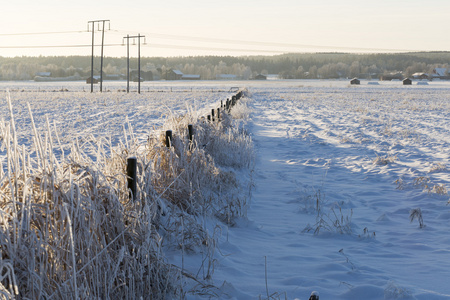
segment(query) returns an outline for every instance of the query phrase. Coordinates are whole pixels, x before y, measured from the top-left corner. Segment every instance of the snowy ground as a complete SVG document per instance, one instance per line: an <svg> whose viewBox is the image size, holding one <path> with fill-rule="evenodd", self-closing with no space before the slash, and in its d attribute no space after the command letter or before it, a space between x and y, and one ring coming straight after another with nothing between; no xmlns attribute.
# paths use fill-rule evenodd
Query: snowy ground
<svg viewBox="0 0 450 300"><path fill-rule="evenodd" d="M14 112L22 144L30 146L30 121L26 103L29 102L39 128L45 129L45 115L49 116L49 123L57 126L63 146L76 136L89 142L89 135L119 140L125 123L132 126L136 135L143 140L163 123L164 116L171 113L184 113L187 107L206 112L214 105L230 96L229 87L248 87L253 113L246 126L254 139L257 159L252 177L255 185L247 219L238 221L236 226L222 230L214 273L214 285L221 287L220 298L249 299L270 298L277 299L307 299L313 290L319 291L321 299L450 299L450 286L447 281L450 274L450 210L447 191L450 187L449 159L450 127L450 82L433 82L428 85L401 86L401 82L382 82L376 86L363 80L360 86L349 86L347 81L268 81L264 82L143 83L142 95L117 93L116 89L123 89L123 82L105 86L112 92L89 94L88 86L75 83L61 83L51 86L17 83L2 83L0 89L10 88ZM195 255L184 258L186 267L197 273L199 258ZM417 218L410 222L411 210L420 208L423 221L422 229ZM2 119L8 120L9 115L5 102L0 111ZM67 88L69 92L49 91Z"/></svg>
<svg viewBox="0 0 450 300"><path fill-rule="evenodd" d="M323 83L324 86L289 86L256 87L251 89L254 109L250 126L258 154L254 177L256 187L247 221L229 230L228 240L221 243L223 256L215 272L215 280L229 283L226 288L238 299L267 298L267 295L282 299L308 299L312 290L317 290L323 299L450 299L450 244L449 233L450 208L447 204L450 179L448 168L450 133L448 122L450 115L450 99L448 87L404 87L399 84L349 87L345 85ZM421 208L424 227L420 228L418 220L410 221L410 210ZM321 212L317 210L318 201Z"/></svg>
<svg viewBox="0 0 450 300"><path fill-rule="evenodd" d="M234 95L230 90L230 86L202 84L196 85L179 84L175 82L168 83L143 83L141 87L141 94L137 93L136 83L131 84L130 94L122 91L126 88L126 82L104 82L103 93L99 93L99 86L95 84L94 93L90 93L90 85L80 82L61 82L41 83L31 82L0 82L0 93L3 104L0 108L0 120L9 121L10 115L6 99L9 95L11 99L18 137L20 145L31 146L33 142L31 120L28 108L29 103L37 129L41 132L47 131L47 117L52 130L55 128L63 148L68 151L73 140L78 137L80 145L95 144L90 148L94 148L98 138L102 138L104 143L116 145L120 142L124 143L124 132L133 131L136 137L142 141L146 141L148 136L169 128L161 128L169 115L184 115L188 109L203 116L211 112L211 108L216 108L218 103ZM5 153L0 148L0 157Z"/></svg>

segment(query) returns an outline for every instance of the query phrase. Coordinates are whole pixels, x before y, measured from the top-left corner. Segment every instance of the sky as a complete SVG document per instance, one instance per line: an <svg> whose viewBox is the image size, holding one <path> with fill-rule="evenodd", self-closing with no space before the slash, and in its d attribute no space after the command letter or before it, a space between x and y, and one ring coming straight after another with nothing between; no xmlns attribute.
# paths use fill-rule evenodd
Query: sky
<svg viewBox="0 0 450 300"><path fill-rule="evenodd" d="M297 0L234 0L218 1L194 0L134 1L102 0L94 1L16 0L2 4L2 16L0 20L0 56L11 57L18 56L91 55L92 33L89 21L106 20L104 56L127 57L126 36L142 35L140 54L148 57L161 56L165 57L207 55L272 55L290 52L355 52L360 53L377 52L434 51L450 51L450 40L447 36L448 17L446 13L450 10L450 1L446 0L394 0L361 1L339 0L317 0L313 1ZM95 23L94 44L101 45L102 34L97 25L103 23ZM137 41L130 39L130 57L138 55ZM95 46L94 55L100 55L100 47Z"/></svg>

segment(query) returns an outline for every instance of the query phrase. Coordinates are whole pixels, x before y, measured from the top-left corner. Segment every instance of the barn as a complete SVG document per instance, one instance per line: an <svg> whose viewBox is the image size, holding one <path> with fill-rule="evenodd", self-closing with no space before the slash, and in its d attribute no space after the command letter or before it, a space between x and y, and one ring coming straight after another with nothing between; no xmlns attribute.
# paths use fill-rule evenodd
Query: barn
<svg viewBox="0 0 450 300"><path fill-rule="evenodd" d="M412 85L412 80L408 78L407 78L403 80L403 85Z"/></svg>
<svg viewBox="0 0 450 300"><path fill-rule="evenodd" d="M179 70L171 69L167 72L166 76L166 80L181 80L183 75L183 73Z"/></svg>
<svg viewBox="0 0 450 300"><path fill-rule="evenodd" d="M93 80L92 83L97 84L98 84L100 80L100 76L93 76ZM86 83L89 84L91 84L92 77L90 77L86 79Z"/></svg>
<svg viewBox="0 0 450 300"><path fill-rule="evenodd" d="M355 85L359 85L360 84L360 80L356 78L353 78L350 82L350 84Z"/></svg>

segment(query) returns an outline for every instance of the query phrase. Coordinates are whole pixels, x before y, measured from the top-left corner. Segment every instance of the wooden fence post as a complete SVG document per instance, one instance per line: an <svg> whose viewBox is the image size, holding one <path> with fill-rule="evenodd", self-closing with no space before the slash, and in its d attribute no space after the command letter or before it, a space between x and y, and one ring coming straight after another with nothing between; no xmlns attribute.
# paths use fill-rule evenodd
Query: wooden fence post
<svg viewBox="0 0 450 300"><path fill-rule="evenodd" d="M189 150L192 150L193 146L193 141L194 129L192 124L189 124L188 126L188 130L189 146Z"/></svg>
<svg viewBox="0 0 450 300"><path fill-rule="evenodd" d="M166 147L168 147L168 148L172 146L172 130L167 130L166 133Z"/></svg>
<svg viewBox="0 0 450 300"><path fill-rule="evenodd" d="M130 192L130 198L133 200L137 199L136 198L137 184L137 158L135 157L131 157L127 159L127 185L128 189Z"/></svg>

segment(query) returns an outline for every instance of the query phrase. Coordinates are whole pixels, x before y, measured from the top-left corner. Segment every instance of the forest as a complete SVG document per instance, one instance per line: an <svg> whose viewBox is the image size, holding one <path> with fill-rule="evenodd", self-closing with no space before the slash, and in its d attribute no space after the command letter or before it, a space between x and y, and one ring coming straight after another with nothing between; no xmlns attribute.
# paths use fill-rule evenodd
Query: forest
<svg viewBox="0 0 450 300"><path fill-rule="evenodd" d="M218 74L231 74L242 80L252 79L258 74L274 74L283 79L303 79L362 78L375 79L387 74L400 73L406 78L417 72L430 73L435 68L447 68L450 60L450 52L417 52L415 53L355 54L349 53L296 53L271 56L202 56L180 57L141 57L141 70L154 73L154 80L166 78L168 70L176 69L186 74L200 75L202 80L209 80L216 79ZM83 78L89 77L91 73L91 56L23 56L21 57L0 57L0 80L33 80L37 73L44 72L51 73L51 77L58 77L79 76ZM103 57L103 74L127 76L127 57ZM94 57L94 75L100 75L100 57ZM138 59L133 57L130 61L130 70L138 70Z"/></svg>

